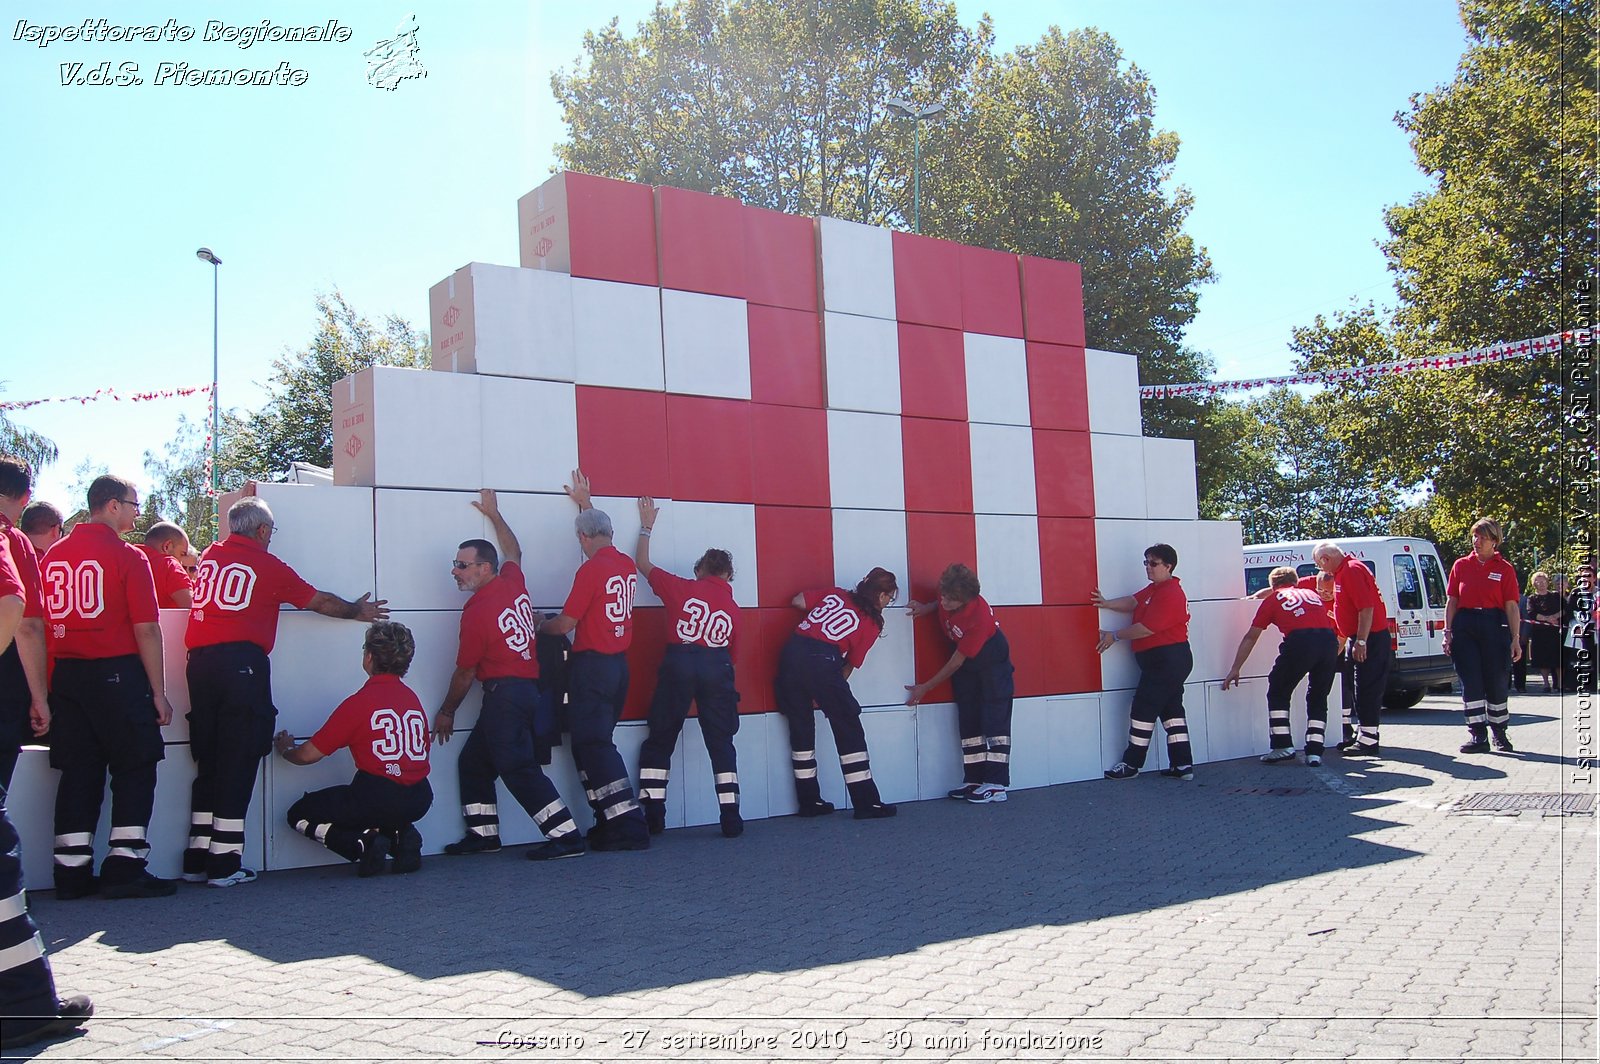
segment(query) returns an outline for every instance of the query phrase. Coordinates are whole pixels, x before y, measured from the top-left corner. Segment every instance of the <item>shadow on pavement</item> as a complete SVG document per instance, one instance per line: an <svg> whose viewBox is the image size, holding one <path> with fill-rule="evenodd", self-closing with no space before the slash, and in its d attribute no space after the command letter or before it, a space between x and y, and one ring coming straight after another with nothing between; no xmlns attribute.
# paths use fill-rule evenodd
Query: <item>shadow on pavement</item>
<svg viewBox="0 0 1600 1064"><path fill-rule="evenodd" d="M186 941L220 940L279 963L353 954L425 979L506 969L593 997L752 973L796 970L906 953L929 945L1037 925L1067 925L1240 892L1328 872L1409 859L1415 852L1373 842L1370 836L1393 823L1376 814L1388 801L1371 793L1355 801L1314 778L1347 770L1333 757L1324 769L1268 768L1251 759L1201 766L1198 780L1187 784L1148 774L1127 782L1101 781L1013 793L1009 803L973 806L944 800L903 805L897 819L856 823L846 811L816 820L785 818L751 823L743 839L723 840L714 826L668 832L646 853L589 855L548 866L529 864L519 848L471 858L429 857L420 874L357 880L350 866L280 872L229 891L184 886L176 898L120 903L40 899L34 909L52 953L88 937L130 954L149 953ZM1411 788L1423 782L1382 763L1363 768L1362 791Z"/></svg>

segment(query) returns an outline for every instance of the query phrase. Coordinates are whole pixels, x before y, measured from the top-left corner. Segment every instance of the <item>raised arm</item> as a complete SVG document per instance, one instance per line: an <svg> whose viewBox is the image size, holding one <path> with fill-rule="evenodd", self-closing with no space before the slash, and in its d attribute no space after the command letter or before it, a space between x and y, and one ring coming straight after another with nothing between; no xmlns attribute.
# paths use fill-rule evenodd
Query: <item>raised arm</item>
<svg viewBox="0 0 1600 1064"><path fill-rule="evenodd" d="M579 469L574 469L571 473L573 483L569 485L563 485L563 491L578 505L579 512L593 508L589 479Z"/></svg>
<svg viewBox="0 0 1600 1064"><path fill-rule="evenodd" d="M498 543L502 562L512 562L520 565L521 558L520 543L498 508L496 492L491 489L481 489L480 499L471 504L491 522Z"/></svg>
<svg viewBox="0 0 1600 1064"><path fill-rule="evenodd" d="M640 575L647 580L654 567L650 560L650 539L654 525L659 515L659 510L651 497L643 496L637 500L641 523L635 554L635 563Z"/></svg>

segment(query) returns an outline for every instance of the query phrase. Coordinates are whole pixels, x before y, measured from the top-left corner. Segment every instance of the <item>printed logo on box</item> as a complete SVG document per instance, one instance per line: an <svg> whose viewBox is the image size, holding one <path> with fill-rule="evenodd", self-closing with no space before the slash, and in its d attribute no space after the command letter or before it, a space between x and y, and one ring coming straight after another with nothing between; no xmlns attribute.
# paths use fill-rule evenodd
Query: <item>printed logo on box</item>
<svg viewBox="0 0 1600 1064"><path fill-rule="evenodd" d="M552 240L547 237L538 241L534 248L534 253L535 257L542 258L547 257L554 246Z"/></svg>
<svg viewBox="0 0 1600 1064"><path fill-rule="evenodd" d="M365 423L365 414L363 412L347 416L343 420L340 427L348 429Z"/></svg>
<svg viewBox="0 0 1600 1064"><path fill-rule="evenodd" d="M358 436L352 435L348 440L344 448L345 453L352 459L356 457L363 448L363 444L361 440Z"/></svg>
<svg viewBox="0 0 1600 1064"><path fill-rule="evenodd" d="M460 313L459 309L453 304L449 306L442 319L444 324L448 327L453 326L460 317Z"/></svg>

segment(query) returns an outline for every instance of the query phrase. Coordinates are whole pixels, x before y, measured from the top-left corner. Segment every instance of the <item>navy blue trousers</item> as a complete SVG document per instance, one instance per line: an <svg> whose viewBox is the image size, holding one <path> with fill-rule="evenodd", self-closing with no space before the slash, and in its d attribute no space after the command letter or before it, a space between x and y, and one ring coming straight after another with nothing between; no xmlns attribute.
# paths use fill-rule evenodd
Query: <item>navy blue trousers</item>
<svg viewBox="0 0 1600 1064"><path fill-rule="evenodd" d="M697 706L701 730L714 775L716 793L720 808L739 805L739 789L734 739L739 727L738 700L732 659L728 649L679 644L668 646L660 669L648 716L649 732L641 750L639 797L646 801L665 801L671 757L692 702Z"/></svg>
<svg viewBox="0 0 1600 1064"><path fill-rule="evenodd" d="M1141 671L1130 709L1130 736L1122 761L1134 768L1143 768L1156 723L1159 719L1165 729L1170 765L1175 768L1192 766L1193 762L1183 702L1184 685L1193 668L1191 645L1186 641L1136 652L1135 657Z"/></svg>
<svg viewBox="0 0 1600 1064"><path fill-rule="evenodd" d="M1267 700L1271 748L1288 750L1293 746L1290 728L1290 702L1293 691L1302 679L1309 677L1306 696L1308 716L1304 748L1307 754L1323 753L1331 687L1338 672L1337 636L1332 629L1299 629L1286 634L1268 679Z"/></svg>
<svg viewBox="0 0 1600 1064"><path fill-rule="evenodd" d="M625 655L586 651L574 653L570 662L568 725L574 758L598 827L617 837L648 837L642 809L637 804L626 768L613 740L614 729L622 714L629 683L629 671Z"/></svg>
<svg viewBox="0 0 1600 1064"><path fill-rule="evenodd" d="M967 659L950 678L957 708L962 754L964 783L968 785L992 784L1009 787L1009 761L1014 690L1014 671L1009 654L1009 644L1003 632L997 630L974 657Z"/></svg>
<svg viewBox="0 0 1600 1064"><path fill-rule="evenodd" d="M56 1014L57 996L51 968L45 956L41 937L27 910L19 837L6 811L6 794L0 787L0 1013L9 1032L14 1027L28 1031ZM23 1017L37 1018L33 1022Z"/></svg>
<svg viewBox="0 0 1600 1064"><path fill-rule="evenodd" d="M1379 745L1379 727L1382 702L1393 657L1393 633L1387 630L1368 635L1366 661L1357 661L1354 657L1354 639L1347 641L1346 653L1351 674L1351 687L1354 697L1355 714L1358 724L1357 744L1364 746Z"/></svg>
<svg viewBox="0 0 1600 1064"><path fill-rule="evenodd" d="M94 835L99 819L109 771L112 796L110 847L101 867L102 878L115 883L131 881L144 873L149 850L147 831L152 812L158 764L164 757L164 745L156 719L153 692L138 654L106 658L56 660L51 686L50 763L61 772L55 803L54 879L57 887L86 888L93 875Z"/></svg>
<svg viewBox="0 0 1600 1064"><path fill-rule="evenodd" d="M491 679L483 682L483 698L478 721L464 743L458 758L458 787L468 833L499 838L496 779L502 781L548 839L572 835L577 827L555 786L541 769L537 738L540 708L548 712L548 705L535 680L519 679Z"/></svg>
<svg viewBox="0 0 1600 1064"><path fill-rule="evenodd" d="M788 722L792 764L800 806L821 802L816 759L814 706L822 710L832 730L845 780L853 804L858 808L879 804L882 800L872 776L866 740L861 721L861 709L843 674L844 657L835 645L795 633L783 649L775 685L776 702Z"/></svg>
<svg viewBox="0 0 1600 1064"><path fill-rule="evenodd" d="M1508 617L1504 609L1458 609L1452 623L1451 657L1462 687L1465 721L1475 736L1487 735L1486 727L1503 728L1509 723L1509 675L1511 664L1511 647Z"/></svg>
<svg viewBox="0 0 1600 1064"><path fill-rule="evenodd" d="M190 838L182 860L185 874L203 873L210 879L223 879L239 870L242 859L244 823L262 759L271 751L277 713L272 700L269 656L258 644L243 641L196 648L189 651L186 672L192 706L188 718L196 776L192 786Z"/></svg>
<svg viewBox="0 0 1600 1064"><path fill-rule="evenodd" d="M350 861L357 861L362 857L361 835L368 830L399 831L423 818L431 808L433 793L427 778L409 785L358 770L350 783L306 793L288 809L286 819L291 827Z"/></svg>

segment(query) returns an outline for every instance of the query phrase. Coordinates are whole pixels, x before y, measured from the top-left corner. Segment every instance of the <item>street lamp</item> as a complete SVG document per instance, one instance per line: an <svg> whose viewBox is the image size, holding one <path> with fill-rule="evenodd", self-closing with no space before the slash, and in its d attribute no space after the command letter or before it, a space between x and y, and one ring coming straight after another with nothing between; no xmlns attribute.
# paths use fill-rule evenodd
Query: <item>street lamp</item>
<svg viewBox="0 0 1600 1064"><path fill-rule="evenodd" d="M924 119L932 119L943 113L946 105L936 103L920 107L905 99L895 98L885 101L885 105L892 112L902 117L912 119L914 124L914 232L920 233L920 122Z"/></svg>
<svg viewBox="0 0 1600 1064"><path fill-rule="evenodd" d="M218 516L217 509L219 421L220 406L218 392L219 375L218 348L218 324L219 318L218 287L219 269L222 261L208 247L200 247L196 253L197 257L213 266L213 372L211 402L212 407L210 492L213 500L213 518Z"/></svg>

